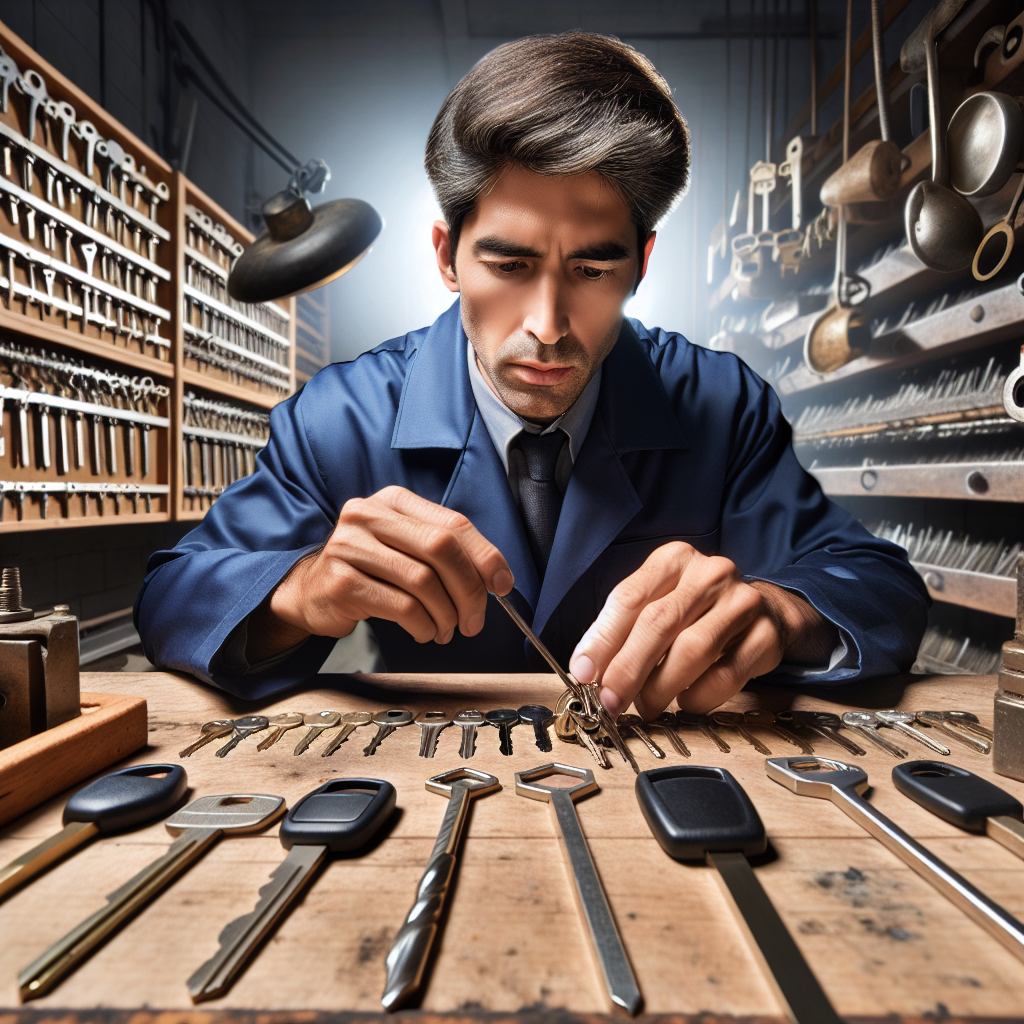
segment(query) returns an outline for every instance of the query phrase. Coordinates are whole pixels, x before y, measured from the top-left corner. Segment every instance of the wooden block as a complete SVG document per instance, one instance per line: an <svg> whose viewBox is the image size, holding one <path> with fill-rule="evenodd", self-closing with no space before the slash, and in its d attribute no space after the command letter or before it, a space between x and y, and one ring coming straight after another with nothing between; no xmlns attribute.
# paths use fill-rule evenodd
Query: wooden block
<svg viewBox="0 0 1024 1024"><path fill-rule="evenodd" d="M0 751L0 826L6 823L77 783L123 759L146 745L148 737L147 702L145 698L103 693L81 693L82 714L76 718Z"/></svg>

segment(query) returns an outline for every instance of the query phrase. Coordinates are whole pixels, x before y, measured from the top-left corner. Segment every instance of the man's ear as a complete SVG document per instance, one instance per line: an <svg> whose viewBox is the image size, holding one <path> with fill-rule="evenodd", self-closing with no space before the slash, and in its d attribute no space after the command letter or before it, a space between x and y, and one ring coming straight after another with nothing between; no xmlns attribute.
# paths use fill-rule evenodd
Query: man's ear
<svg viewBox="0 0 1024 1024"><path fill-rule="evenodd" d="M652 232L644 245L641 270L639 280L642 280L646 274L650 257L656 240L656 232Z"/></svg>
<svg viewBox="0 0 1024 1024"><path fill-rule="evenodd" d="M438 267L443 282L448 289L453 292L460 292L459 284L452 256L450 231L446 222L442 220L436 220L432 228L432 243L435 250Z"/></svg>

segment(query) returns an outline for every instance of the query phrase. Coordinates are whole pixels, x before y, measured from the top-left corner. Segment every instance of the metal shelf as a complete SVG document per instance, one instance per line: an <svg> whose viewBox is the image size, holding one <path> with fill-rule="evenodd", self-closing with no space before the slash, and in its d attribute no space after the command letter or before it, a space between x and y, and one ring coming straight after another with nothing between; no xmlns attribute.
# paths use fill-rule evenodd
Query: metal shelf
<svg viewBox="0 0 1024 1024"><path fill-rule="evenodd" d="M956 463L916 463L911 464L812 468L808 471L816 478L826 494L837 496L863 495L897 497L964 499L987 501L1024 502L1024 461L980 461Z"/></svg>
<svg viewBox="0 0 1024 1024"><path fill-rule="evenodd" d="M1016 580L1011 578L912 561L913 566L923 578L933 599L939 601L1011 618L1016 615Z"/></svg>

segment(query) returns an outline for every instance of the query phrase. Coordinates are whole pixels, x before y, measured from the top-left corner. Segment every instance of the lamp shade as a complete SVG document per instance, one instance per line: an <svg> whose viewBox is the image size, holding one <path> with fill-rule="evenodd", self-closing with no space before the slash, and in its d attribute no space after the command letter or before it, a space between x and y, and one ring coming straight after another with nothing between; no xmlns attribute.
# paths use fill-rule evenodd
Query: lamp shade
<svg viewBox="0 0 1024 1024"><path fill-rule="evenodd" d="M264 204L263 213L268 227L237 260L228 278L228 293L237 301L254 303L283 298L320 287L349 270L367 253L383 227L381 216L366 202L356 199L336 200L311 208L306 198L286 190L274 196Z"/></svg>

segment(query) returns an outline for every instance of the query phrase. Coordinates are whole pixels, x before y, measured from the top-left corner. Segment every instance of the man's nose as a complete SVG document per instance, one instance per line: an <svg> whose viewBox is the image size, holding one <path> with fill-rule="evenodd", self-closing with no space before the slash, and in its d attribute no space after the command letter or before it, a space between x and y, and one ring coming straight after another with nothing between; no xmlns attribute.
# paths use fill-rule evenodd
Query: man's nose
<svg viewBox="0 0 1024 1024"><path fill-rule="evenodd" d="M523 330L545 345L553 345L569 333L569 321L563 295L557 282L547 275L542 275L530 297L528 311L523 323Z"/></svg>

